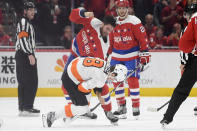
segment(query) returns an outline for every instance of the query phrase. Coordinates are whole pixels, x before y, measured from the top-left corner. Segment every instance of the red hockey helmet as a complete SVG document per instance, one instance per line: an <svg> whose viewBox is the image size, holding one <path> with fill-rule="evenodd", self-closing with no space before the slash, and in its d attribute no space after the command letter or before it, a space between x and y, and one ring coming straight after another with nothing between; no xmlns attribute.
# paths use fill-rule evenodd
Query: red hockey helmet
<svg viewBox="0 0 197 131"><path fill-rule="evenodd" d="M116 3L116 7L129 7L129 3L128 0L116 0L115 5Z"/></svg>

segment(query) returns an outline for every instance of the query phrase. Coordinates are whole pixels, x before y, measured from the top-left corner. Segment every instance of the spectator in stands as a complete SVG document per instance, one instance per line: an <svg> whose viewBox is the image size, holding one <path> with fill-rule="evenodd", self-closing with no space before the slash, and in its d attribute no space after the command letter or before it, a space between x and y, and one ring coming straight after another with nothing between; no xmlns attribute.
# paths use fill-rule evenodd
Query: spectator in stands
<svg viewBox="0 0 197 131"><path fill-rule="evenodd" d="M4 30L3 25L0 24L0 46L14 46L14 45L10 36L5 33Z"/></svg>
<svg viewBox="0 0 197 131"><path fill-rule="evenodd" d="M64 6L62 6L57 2L60 0L51 0L51 3L50 0L45 0L39 4L38 7L38 15L36 21L36 25L40 26L39 27L40 32L37 33L43 32L41 34L42 37L40 37L41 42L48 46L56 46L60 45L59 40L60 37L63 32L62 28L63 29L65 25L70 23L68 20L68 15L66 10Z"/></svg>
<svg viewBox="0 0 197 131"><path fill-rule="evenodd" d="M105 11L105 15L108 15L116 17L117 15L115 5L115 1L117 0L110 0L108 5Z"/></svg>
<svg viewBox="0 0 197 131"><path fill-rule="evenodd" d="M187 0L187 5L196 4L197 2L196 0Z"/></svg>
<svg viewBox="0 0 197 131"><path fill-rule="evenodd" d="M117 15L115 5L116 0L109 0L108 6L107 7L105 11L105 15L107 15L116 17ZM130 7L128 8L129 10L129 15L134 15L133 2L132 0L128 0L129 2Z"/></svg>
<svg viewBox="0 0 197 131"><path fill-rule="evenodd" d="M178 44L181 32L181 25L179 23L175 23L173 26L173 31L168 37L167 43L166 46L178 46Z"/></svg>
<svg viewBox="0 0 197 131"><path fill-rule="evenodd" d="M72 37L72 30L70 25L66 25L68 26L65 26L63 35L60 39L61 43L61 46L64 46L65 49L70 49L71 45Z"/></svg>
<svg viewBox="0 0 197 131"><path fill-rule="evenodd" d="M153 15L151 14L147 14L145 17L145 25L144 25L147 35L148 39L150 35L150 34L155 33L155 32L157 28L157 26L154 26L153 21Z"/></svg>
<svg viewBox="0 0 197 131"><path fill-rule="evenodd" d="M129 7L128 10L128 15L135 15L134 9L131 7Z"/></svg>
<svg viewBox="0 0 197 131"><path fill-rule="evenodd" d="M164 36L164 31L163 26L158 26L155 33L150 34L149 40L150 42L149 43L149 47L152 49L162 49L163 47L164 44L165 46L167 42L167 38L168 37Z"/></svg>
<svg viewBox="0 0 197 131"><path fill-rule="evenodd" d="M0 24L2 24L3 18L2 13L2 9L0 7Z"/></svg>
<svg viewBox="0 0 197 131"><path fill-rule="evenodd" d="M84 7L87 11L94 12L95 17L101 20L102 20L105 15L105 11L108 5L109 1L110 0L84 0Z"/></svg>
<svg viewBox="0 0 197 131"><path fill-rule="evenodd" d="M153 16L155 25L160 26L162 24L161 19L161 13L163 8L168 5L168 4L167 0L160 0L155 4L154 9L154 11Z"/></svg>
<svg viewBox="0 0 197 131"><path fill-rule="evenodd" d="M184 8L188 2L189 1L193 1L191 0L177 0L177 5L182 6L180 7Z"/></svg>
<svg viewBox="0 0 197 131"><path fill-rule="evenodd" d="M170 0L170 4L164 8L162 10L162 21L164 25L165 31L165 33L163 34L168 35L172 33L173 25L176 23L181 23L182 25L184 24L183 21L184 23L183 19L184 21L183 16L183 8L179 6L177 6L177 1L175 0Z"/></svg>
<svg viewBox="0 0 197 131"><path fill-rule="evenodd" d="M145 16L148 14L153 14L154 5L154 1L152 0L131 0L133 1L133 5L135 13L136 16L141 20L144 25L145 22Z"/></svg>

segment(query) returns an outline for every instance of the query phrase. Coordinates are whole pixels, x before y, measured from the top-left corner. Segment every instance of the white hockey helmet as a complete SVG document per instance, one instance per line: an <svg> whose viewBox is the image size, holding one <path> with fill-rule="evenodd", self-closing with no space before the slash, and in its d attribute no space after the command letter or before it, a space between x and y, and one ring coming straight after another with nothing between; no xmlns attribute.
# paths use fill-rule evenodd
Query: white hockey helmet
<svg viewBox="0 0 197 131"><path fill-rule="evenodd" d="M127 67L121 64L116 64L113 71L111 73L115 74L115 79L117 82L121 82L124 81L127 76L127 71L128 73L127 68Z"/></svg>

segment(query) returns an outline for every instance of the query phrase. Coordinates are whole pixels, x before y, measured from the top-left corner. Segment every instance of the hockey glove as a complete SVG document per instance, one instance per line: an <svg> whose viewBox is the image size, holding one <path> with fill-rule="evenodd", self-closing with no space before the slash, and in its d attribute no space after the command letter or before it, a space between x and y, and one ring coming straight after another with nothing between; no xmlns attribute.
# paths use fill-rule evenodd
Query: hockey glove
<svg viewBox="0 0 197 131"><path fill-rule="evenodd" d="M151 56L149 52L147 51L143 51L139 53L140 62L142 66L141 69L142 72L145 68L145 66L148 66L149 61L150 63L150 58Z"/></svg>

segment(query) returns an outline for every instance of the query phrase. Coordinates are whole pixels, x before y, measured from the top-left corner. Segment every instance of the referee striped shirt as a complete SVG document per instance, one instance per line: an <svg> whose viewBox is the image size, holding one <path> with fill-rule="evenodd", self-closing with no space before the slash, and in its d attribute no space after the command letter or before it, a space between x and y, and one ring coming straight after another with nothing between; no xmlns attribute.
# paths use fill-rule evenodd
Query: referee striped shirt
<svg viewBox="0 0 197 131"><path fill-rule="evenodd" d="M17 25L16 40L17 38L16 43L16 50L21 50L27 54L29 55L34 54L35 48L35 34L33 26L27 18L23 17L18 23Z"/></svg>

